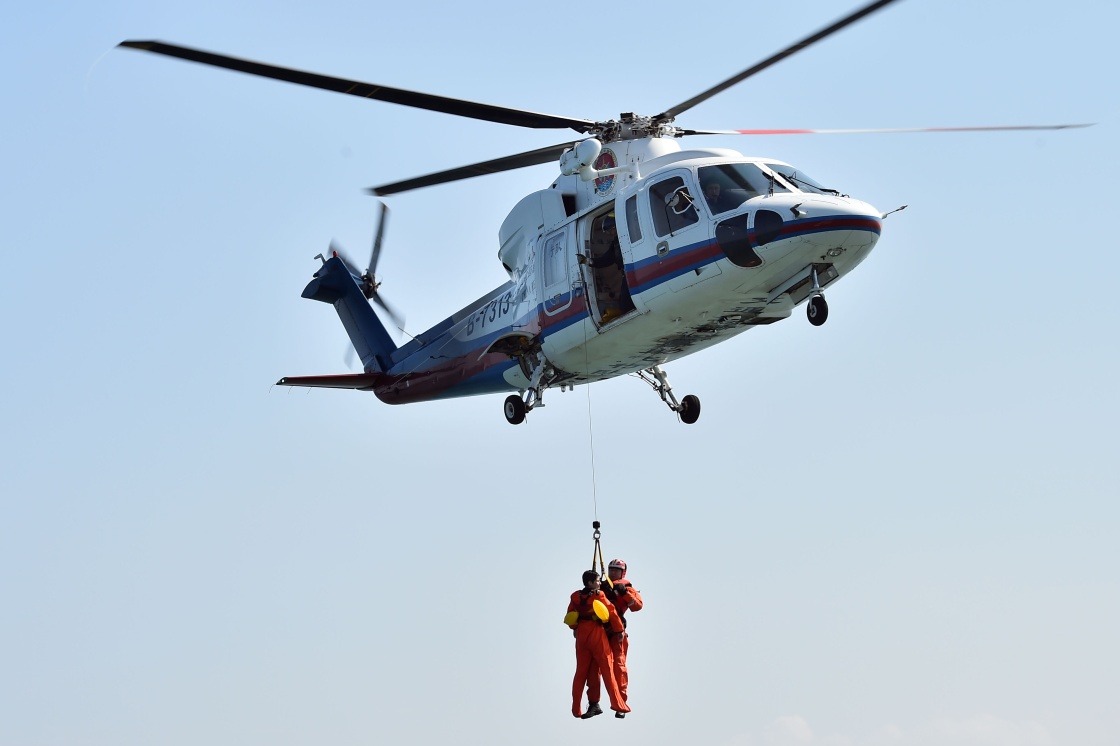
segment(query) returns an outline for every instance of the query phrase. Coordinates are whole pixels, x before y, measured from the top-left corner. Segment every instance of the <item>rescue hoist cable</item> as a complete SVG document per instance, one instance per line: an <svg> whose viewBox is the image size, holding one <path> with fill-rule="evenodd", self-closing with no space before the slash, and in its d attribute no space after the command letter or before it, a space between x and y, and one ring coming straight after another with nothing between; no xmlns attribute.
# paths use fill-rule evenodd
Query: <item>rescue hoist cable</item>
<svg viewBox="0 0 1120 746"><path fill-rule="evenodd" d="M613 584L609 577L601 546L601 525L598 519L597 506L597 489L595 467L595 458L593 424L590 384L590 379L587 385L588 424L594 519L593 526L594 549L591 569L599 574L608 585L613 588ZM588 321L592 320L587 281L583 275L583 267L580 265L580 275L586 300L588 304ZM583 326L584 338L585 371L590 374L587 336L588 332L586 322Z"/></svg>
<svg viewBox="0 0 1120 746"><path fill-rule="evenodd" d="M590 388L590 384L586 386L587 392L588 416L591 472L593 501L593 511L596 525L598 524L597 505L597 491L595 467L595 458L591 401ZM585 356L586 354L586 343L585 345Z"/></svg>
<svg viewBox="0 0 1120 746"><path fill-rule="evenodd" d="M593 508L595 523L598 524L597 505L597 490L595 469L593 425L590 383L590 379L586 386L586 393L588 414L590 458L593 502ZM587 326L585 322L583 327L585 362L585 371L589 372ZM583 287L585 298L589 304L588 286L583 276L583 268L580 264L580 276ZM588 304L588 320L591 319L590 307Z"/></svg>

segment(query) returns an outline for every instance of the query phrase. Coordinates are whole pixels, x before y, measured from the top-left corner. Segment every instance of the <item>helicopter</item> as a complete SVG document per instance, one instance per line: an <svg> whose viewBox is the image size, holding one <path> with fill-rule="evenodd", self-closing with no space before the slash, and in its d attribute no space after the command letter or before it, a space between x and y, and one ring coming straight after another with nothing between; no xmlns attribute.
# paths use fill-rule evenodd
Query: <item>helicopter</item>
<svg viewBox="0 0 1120 746"><path fill-rule="evenodd" d="M523 128L575 130L579 137L551 146L371 188L378 197L555 161L561 173L550 185L519 200L499 228L498 258L509 277L503 284L398 347L374 307L400 326L400 315L381 297L376 272L387 216L384 203L365 270L332 244L301 296L333 305L363 366L363 373L282 377L277 385L371 391L383 402L395 404L507 392L502 411L510 424L522 424L530 411L544 406L544 394L632 373L645 381L684 424L696 423L701 409L697 395L676 396L662 366L758 327L788 318L803 304L810 324L822 326L829 315L824 290L856 268L876 246L886 217L906 206L883 213L868 203L821 184L790 163L719 148L681 148L685 136L1064 129L1084 124L841 130L708 130L679 128L676 118L700 103L897 1L876 0L708 89L654 116L627 113L602 121L533 112L322 75L156 41L123 41L119 46L389 103Z"/></svg>

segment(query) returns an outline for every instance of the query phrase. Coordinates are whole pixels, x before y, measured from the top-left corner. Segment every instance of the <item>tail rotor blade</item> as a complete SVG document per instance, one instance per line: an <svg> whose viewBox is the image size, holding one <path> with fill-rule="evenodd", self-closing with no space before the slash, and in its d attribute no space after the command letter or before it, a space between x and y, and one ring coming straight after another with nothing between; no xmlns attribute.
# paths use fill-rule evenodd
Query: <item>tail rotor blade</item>
<svg viewBox="0 0 1120 746"><path fill-rule="evenodd" d="M378 224L373 243L370 260L367 271L368 275L373 275L378 262L389 210L387 206L384 202L380 202L380 214Z"/></svg>
<svg viewBox="0 0 1120 746"><path fill-rule="evenodd" d="M381 308L390 318L398 328L403 329L405 322L405 318L395 309L386 302L380 294L374 293L371 300Z"/></svg>

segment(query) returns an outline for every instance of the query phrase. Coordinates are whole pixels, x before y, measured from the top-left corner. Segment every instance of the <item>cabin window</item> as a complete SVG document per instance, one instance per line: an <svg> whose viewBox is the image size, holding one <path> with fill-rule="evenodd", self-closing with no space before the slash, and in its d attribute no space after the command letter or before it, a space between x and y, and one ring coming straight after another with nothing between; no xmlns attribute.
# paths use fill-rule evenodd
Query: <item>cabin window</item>
<svg viewBox="0 0 1120 746"><path fill-rule="evenodd" d="M756 164L741 163L701 167L698 173L702 191L709 210L714 216L737 208L748 200L759 196L790 191L784 183L771 177Z"/></svg>
<svg viewBox="0 0 1120 746"><path fill-rule="evenodd" d="M550 287L566 281L566 268L564 248L564 232L562 231L549 236L545 241L543 253L543 277L545 286Z"/></svg>
<svg viewBox="0 0 1120 746"><path fill-rule="evenodd" d="M779 237L784 226L782 215L770 210L757 210L754 221L754 242L759 246L765 245Z"/></svg>
<svg viewBox="0 0 1120 746"><path fill-rule="evenodd" d="M625 211L629 240L631 244L636 244L642 240L641 228L638 216L637 201L637 196L635 195L627 199L625 205Z"/></svg>
<svg viewBox="0 0 1120 746"><path fill-rule="evenodd" d="M651 211L656 234L660 237L680 230L698 222L698 217L693 198L681 176L666 179L650 187L649 191Z"/></svg>
<svg viewBox="0 0 1120 746"><path fill-rule="evenodd" d="M762 261L751 245L747 214L740 214L721 221L716 227L716 241L723 252L736 266L752 268L760 266Z"/></svg>

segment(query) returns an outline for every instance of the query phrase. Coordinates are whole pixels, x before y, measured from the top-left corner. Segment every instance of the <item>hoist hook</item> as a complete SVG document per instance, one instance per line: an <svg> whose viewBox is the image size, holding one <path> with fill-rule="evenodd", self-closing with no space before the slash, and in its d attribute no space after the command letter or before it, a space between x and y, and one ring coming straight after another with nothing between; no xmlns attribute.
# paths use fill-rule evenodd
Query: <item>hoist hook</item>
<svg viewBox="0 0 1120 746"><path fill-rule="evenodd" d="M593 523L593 534L594 544L593 559L591 569L599 572L601 576L605 577L607 568L603 559L600 540L601 536L600 528L602 524L596 519Z"/></svg>

